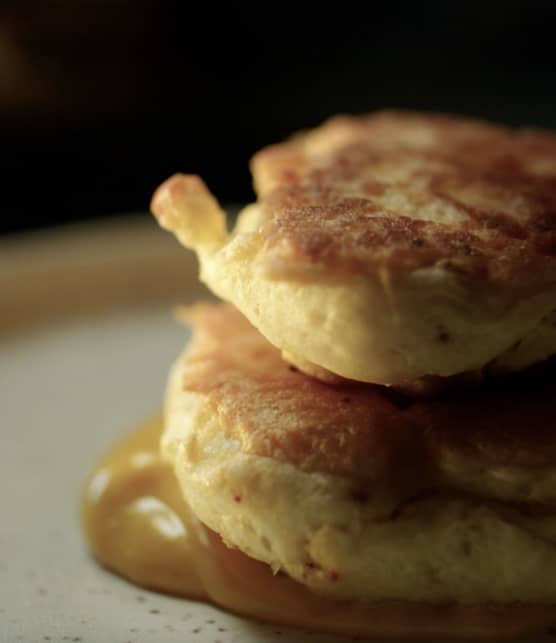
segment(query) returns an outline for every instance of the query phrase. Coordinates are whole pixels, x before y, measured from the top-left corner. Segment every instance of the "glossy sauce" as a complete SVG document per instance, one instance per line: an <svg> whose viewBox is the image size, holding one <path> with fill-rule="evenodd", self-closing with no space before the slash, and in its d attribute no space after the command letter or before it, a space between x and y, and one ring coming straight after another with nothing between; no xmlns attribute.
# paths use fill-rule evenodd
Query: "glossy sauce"
<svg viewBox="0 0 556 643"><path fill-rule="evenodd" d="M202 525L188 510L170 466L159 458L158 448L162 421L157 418L132 434L112 450L99 464L88 480L83 501L83 525L93 555L105 566L140 586L189 598L202 599L240 614L271 622L348 634L395 637L418 633L422 637L443 637L447 634L488 638L488 630L494 626L499 636L516 632L515 625L495 608L413 605L406 603L385 602L370 604L321 598L283 574L273 575L269 567L225 546L218 535ZM539 615L533 611L530 615L522 614L519 629L538 622Z"/></svg>

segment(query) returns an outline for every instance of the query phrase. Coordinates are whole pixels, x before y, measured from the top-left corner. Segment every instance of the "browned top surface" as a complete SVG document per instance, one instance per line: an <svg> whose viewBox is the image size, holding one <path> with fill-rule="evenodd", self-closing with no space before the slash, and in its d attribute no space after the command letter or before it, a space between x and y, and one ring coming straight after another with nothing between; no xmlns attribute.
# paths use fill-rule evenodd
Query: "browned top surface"
<svg viewBox="0 0 556 643"><path fill-rule="evenodd" d="M556 382L555 378L531 379L527 389L522 379L509 390L502 387L470 391L434 400L411 401L383 387L352 383L328 385L300 373L283 361L277 351L230 304L197 304L183 314L194 326L196 334L188 352L184 389L207 396L228 435L239 439L244 452L290 462L305 470L326 472L364 479L393 469L398 476L403 467L433 463L437 458L455 455L475 464L538 467L554 464L556 455Z"/></svg>
<svg viewBox="0 0 556 643"><path fill-rule="evenodd" d="M556 282L556 134L539 130L512 130L482 122L449 116L394 112L382 112L360 117L337 116L316 129L298 135L284 143L265 148L251 160L256 188L263 206L268 266L278 276L314 274L318 270L368 272L384 267L397 271L408 271L440 263L464 279L478 284L514 282L511 287L542 285Z"/></svg>

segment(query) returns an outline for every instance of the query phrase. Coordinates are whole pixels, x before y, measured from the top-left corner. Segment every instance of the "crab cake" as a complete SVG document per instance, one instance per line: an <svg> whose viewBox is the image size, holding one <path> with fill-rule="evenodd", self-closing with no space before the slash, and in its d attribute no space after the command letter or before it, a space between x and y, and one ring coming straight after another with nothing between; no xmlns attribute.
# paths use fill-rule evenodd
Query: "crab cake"
<svg viewBox="0 0 556 643"><path fill-rule="evenodd" d="M198 304L183 315L195 328L192 344L176 363L170 377L161 450L172 464L187 503L200 520L217 533L229 545L285 574L317 593L336 599L416 601L432 604L556 604L556 481L554 419L556 412L556 385L553 378L530 379L530 385L514 386L511 396L493 387L465 395L456 394L437 400L409 400L385 387L357 384L327 385L295 371L241 314L227 304Z"/></svg>
<svg viewBox="0 0 556 643"><path fill-rule="evenodd" d="M366 116L333 118L317 129L299 134L286 142L266 148L254 156L252 166L259 201L244 210L232 235L226 232L224 214L199 177L175 175L154 193L152 209L161 224L199 254L202 280L220 297L234 304L286 358L313 375L334 380L334 376L387 385L410 386L424 378L481 372L481 376L519 370L556 353L556 135L541 130L512 130L482 122L449 116L386 112Z"/></svg>

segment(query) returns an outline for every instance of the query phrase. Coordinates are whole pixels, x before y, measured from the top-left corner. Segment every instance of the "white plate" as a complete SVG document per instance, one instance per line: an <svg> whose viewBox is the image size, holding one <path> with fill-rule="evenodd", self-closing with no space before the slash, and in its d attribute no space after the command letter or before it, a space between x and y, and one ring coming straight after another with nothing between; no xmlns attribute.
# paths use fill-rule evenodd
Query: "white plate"
<svg viewBox="0 0 556 643"><path fill-rule="evenodd" d="M357 639L302 632L249 621L201 603L176 599L139 589L99 567L89 556L79 528L78 510L83 481L96 459L130 428L159 409L168 366L183 345L187 332L172 320L171 304L199 297L194 260L148 223L124 221L116 224L88 227L6 242L0 248L0 403L2 422L0 437L0 642L5 643L20 641L75 641L107 643L218 643L301 642L338 643Z"/></svg>

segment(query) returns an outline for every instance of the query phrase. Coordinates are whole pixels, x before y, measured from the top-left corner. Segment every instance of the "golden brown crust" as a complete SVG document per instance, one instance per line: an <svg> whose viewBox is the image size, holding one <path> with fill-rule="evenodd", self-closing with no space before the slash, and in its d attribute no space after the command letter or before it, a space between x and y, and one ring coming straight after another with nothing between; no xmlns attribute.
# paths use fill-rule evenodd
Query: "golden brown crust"
<svg viewBox="0 0 556 643"><path fill-rule="evenodd" d="M290 141L263 149L251 161L255 183L265 214L266 256L264 260L271 274L303 277L318 270L347 274L368 273L382 268L397 273L440 265L463 282L478 288L501 284L530 292L556 283L556 134L530 130L515 131L485 123L456 117L395 112L385 112L358 117L336 117L315 130L295 136Z"/></svg>
<svg viewBox="0 0 556 643"><path fill-rule="evenodd" d="M452 394L433 400L412 400L385 387L348 382L327 384L304 375L283 361L278 350L273 347L231 305L202 303L182 312L181 316L195 326L195 334L187 355L183 389L206 396L215 409L228 436L238 439L243 452L289 462L306 471L319 471L363 480L380 475L396 479L405 470L412 476L428 478L440 459L459 458L479 467L513 467L535 469L553 465L556 455L556 441L553 419L556 415L556 379L551 377L516 378L513 384L496 384Z"/></svg>

